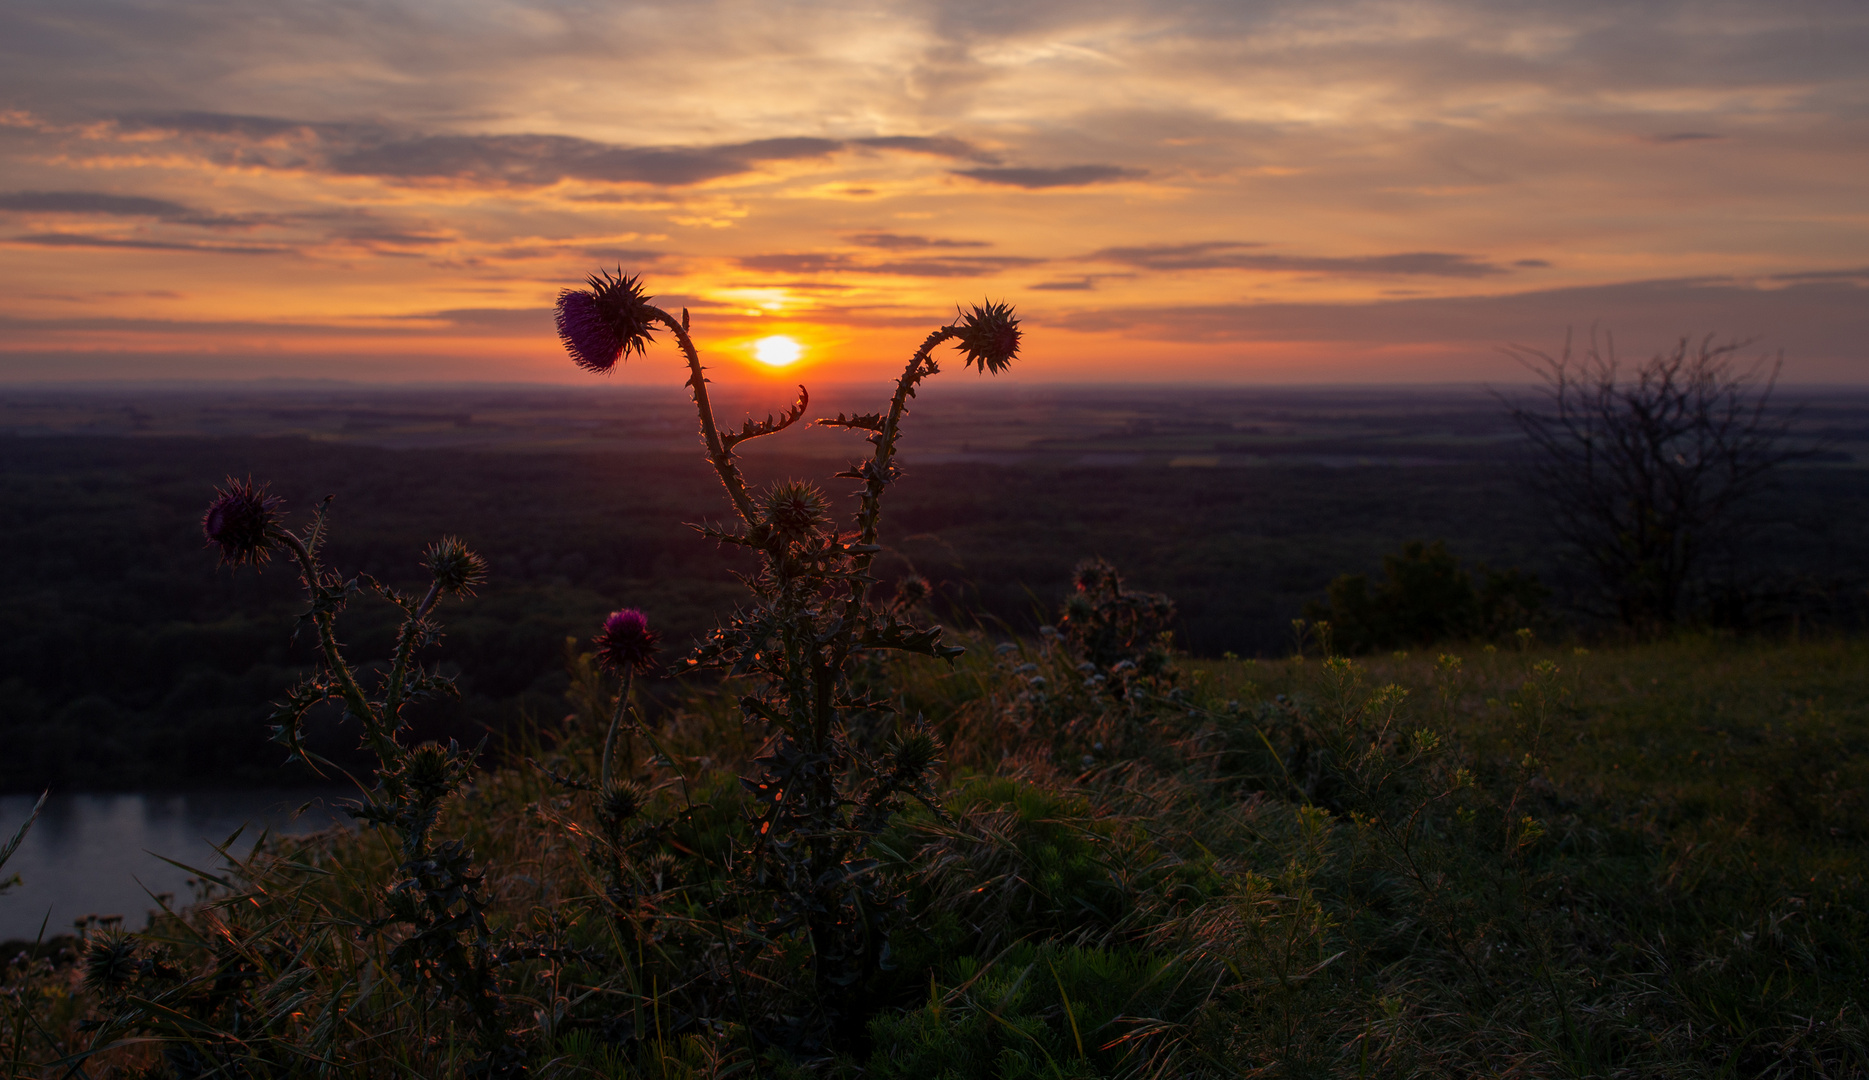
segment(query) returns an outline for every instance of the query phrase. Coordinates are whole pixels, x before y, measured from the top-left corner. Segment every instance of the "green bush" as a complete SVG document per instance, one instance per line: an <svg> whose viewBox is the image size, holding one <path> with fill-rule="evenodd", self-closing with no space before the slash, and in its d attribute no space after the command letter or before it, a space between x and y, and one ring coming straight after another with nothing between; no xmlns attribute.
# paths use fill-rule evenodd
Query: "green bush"
<svg viewBox="0 0 1869 1080"><path fill-rule="evenodd" d="M1312 624L1327 624L1328 647L1354 656L1376 650L1425 647L1444 642L1505 639L1519 629L1536 627L1544 620L1543 605L1550 592L1530 574L1517 569L1495 570L1479 564L1477 586L1472 573L1438 540L1430 544L1418 540L1405 543L1400 551L1383 557L1383 579L1373 585L1366 574L1343 574L1329 584L1325 604L1307 604L1306 617Z"/></svg>

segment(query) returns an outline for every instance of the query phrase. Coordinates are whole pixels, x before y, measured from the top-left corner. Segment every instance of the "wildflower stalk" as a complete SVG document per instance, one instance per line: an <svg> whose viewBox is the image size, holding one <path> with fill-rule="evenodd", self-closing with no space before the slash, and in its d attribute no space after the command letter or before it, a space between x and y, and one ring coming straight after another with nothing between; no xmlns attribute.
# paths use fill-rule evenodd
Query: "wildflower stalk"
<svg viewBox="0 0 1869 1080"><path fill-rule="evenodd" d="M634 672L626 669L623 677L623 681L611 719L603 746L600 769L599 786L601 791L607 791L611 788L613 750L618 730L628 709L628 704Z"/></svg>
<svg viewBox="0 0 1869 1080"><path fill-rule="evenodd" d="M846 738L842 717L850 711L889 712L887 704L852 691L849 666L860 653L895 651L951 660L961 649L941 643L941 627L915 627L906 609L869 602L883 495L895 478L901 421L920 382L939 371L934 348L953 340L982 372L1001 372L1017 353L1020 334L1009 307L981 305L927 335L896 382L886 412L819 419L819 426L865 431L873 448L867 459L836 475L862 482L854 529L845 533L830 522L828 500L812 485L787 481L754 496L733 458L736 444L784 430L800 420L809 402L808 391L787 412L725 432L716 420L685 309L679 321L647 301L636 277L593 275L589 291L565 291L559 298L558 330L575 362L589 370L605 371L632 352L641 353L655 326L671 331L686 360L702 441L740 521L737 528L701 527L704 535L758 552L762 570L748 581L756 602L713 633L684 663L749 679L755 688L740 699L744 724L766 740L742 786L753 801L747 822L753 836L720 903L753 916L742 943L722 942L731 958L744 943L753 953L796 934L810 942L814 977L809 1010L822 1025L857 1006L862 981L876 970L889 923L902 898L894 882L886 881L866 849L908 796L933 806L926 775L938 762L939 747L917 718L908 722L888 753L876 758ZM628 706L620 696L599 775L607 790L612 781L614 736Z"/></svg>

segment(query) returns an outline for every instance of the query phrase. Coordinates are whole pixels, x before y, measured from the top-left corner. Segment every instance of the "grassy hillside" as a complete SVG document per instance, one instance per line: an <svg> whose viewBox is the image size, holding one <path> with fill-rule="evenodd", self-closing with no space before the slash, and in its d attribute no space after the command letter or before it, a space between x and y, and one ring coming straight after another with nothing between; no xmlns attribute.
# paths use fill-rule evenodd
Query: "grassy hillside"
<svg viewBox="0 0 1869 1080"><path fill-rule="evenodd" d="M787 1045L778 1033L810 942L781 942L736 973L742 998L705 1018L675 1006L689 991L661 979L701 962L716 931L707 907L748 798L734 779L751 751L728 686L665 687L638 775L661 808L703 803L640 858L654 882L625 919L604 901L588 796L553 783L552 774L589 772L602 724L592 669L577 668L567 727L546 726L444 808L442 833L467 841L488 878L491 933L526 932L534 952L509 956L500 978L514 1042L532 1076L872 1075L881 1077L1304 1076L1861 1076L1868 1070L1869 812L1869 644L1859 639L1745 642L1706 637L1594 651L1539 646L1339 660L1185 660L1116 697L1057 636L1005 642L976 637L960 662L879 661L866 678L903 713L929 716L948 748L936 813L911 807L870 852L906 889L889 965L864 986L865 1010L826 1041ZM100 970L96 944L79 968L21 959L7 969L6 1061L45 1063L124 1039L84 1065L95 1076L163 1063L173 1076L240 1061L247 1075L458 1075L474 1057L461 1008L390 979L392 940L357 932L391 885L395 856L381 829L274 843L188 911L158 921L124 963L170 966L181 983Z"/></svg>

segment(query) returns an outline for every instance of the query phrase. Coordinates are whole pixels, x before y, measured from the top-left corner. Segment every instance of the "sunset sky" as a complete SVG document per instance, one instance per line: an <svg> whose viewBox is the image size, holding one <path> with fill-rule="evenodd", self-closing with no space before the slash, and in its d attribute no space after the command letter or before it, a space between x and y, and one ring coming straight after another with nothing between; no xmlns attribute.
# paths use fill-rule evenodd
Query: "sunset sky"
<svg viewBox="0 0 1869 1080"><path fill-rule="evenodd" d="M1024 315L1028 345L1017 376L1031 381L1415 382L1513 379L1503 344L1553 348L1599 324L1635 355L1687 333L1752 338L1799 382L1869 382L1869 4L1783 3L1054 3L625 3L187 0L12 0L0 21L0 381L282 378L583 382L552 334L552 298L601 266L641 274L664 307L691 307L702 349L721 370L760 377L865 377L893 367L960 302L1007 299ZM653 350L611 376L623 383L679 383L671 352ZM797 343L795 363L760 363L755 343L775 337Z"/></svg>

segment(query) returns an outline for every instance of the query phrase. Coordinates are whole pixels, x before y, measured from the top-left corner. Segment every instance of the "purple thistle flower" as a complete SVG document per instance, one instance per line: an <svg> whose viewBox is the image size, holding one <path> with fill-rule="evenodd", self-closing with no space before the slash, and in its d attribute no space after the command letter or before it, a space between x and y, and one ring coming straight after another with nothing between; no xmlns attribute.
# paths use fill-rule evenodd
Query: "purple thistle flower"
<svg viewBox="0 0 1869 1080"><path fill-rule="evenodd" d="M619 267L616 277L602 271L588 279L590 290L562 290L557 301L556 324L558 333L572 359L582 368L597 373L606 372L632 352L643 354L647 343L654 340L651 331L654 310L642 290L639 277L623 275Z"/></svg>
<svg viewBox="0 0 1869 1080"><path fill-rule="evenodd" d="M646 669L650 666L658 649L658 635L649 628L647 618L641 610L631 608L614 612L606 618L602 630L593 640L600 663L620 673L629 673Z"/></svg>
<svg viewBox="0 0 1869 1080"><path fill-rule="evenodd" d="M1021 341L1021 331L1009 305L987 302L982 305L976 305L959 319L957 347L966 354L965 366L978 363L981 372L997 374L1007 368L1016 355Z"/></svg>
<svg viewBox="0 0 1869 1080"><path fill-rule="evenodd" d="M236 566L245 563L260 564L268 558L273 533L280 525L278 510L283 501L280 497L268 495L265 485L255 485L250 481L239 481L229 477L225 488L219 489L202 520L203 533L209 543L219 548L223 563Z"/></svg>

